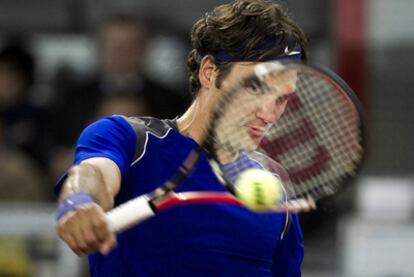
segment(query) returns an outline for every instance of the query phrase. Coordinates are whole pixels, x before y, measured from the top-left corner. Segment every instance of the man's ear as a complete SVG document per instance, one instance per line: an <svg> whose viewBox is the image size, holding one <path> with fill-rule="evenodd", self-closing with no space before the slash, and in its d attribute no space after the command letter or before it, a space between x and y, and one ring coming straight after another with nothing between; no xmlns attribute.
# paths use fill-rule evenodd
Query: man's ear
<svg viewBox="0 0 414 277"><path fill-rule="evenodd" d="M199 79L202 87L209 89L211 85L214 85L216 66L213 61L213 57L206 55L208 56L203 57L203 58L200 64L199 75Z"/></svg>

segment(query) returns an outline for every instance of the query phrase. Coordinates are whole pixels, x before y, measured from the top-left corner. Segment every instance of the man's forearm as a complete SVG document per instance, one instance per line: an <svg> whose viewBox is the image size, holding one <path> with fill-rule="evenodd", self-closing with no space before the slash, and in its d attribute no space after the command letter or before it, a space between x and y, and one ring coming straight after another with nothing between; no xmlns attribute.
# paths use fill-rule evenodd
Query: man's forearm
<svg viewBox="0 0 414 277"><path fill-rule="evenodd" d="M105 216L105 212L112 208L114 203L114 199L120 188L121 174L117 165L110 159L98 157L86 160L71 168L62 188L59 199L60 203L57 212L57 232L60 238L67 243L70 248L78 255L82 256L97 251L104 255L108 254L111 249L116 246L116 238L114 233L110 230Z"/></svg>
<svg viewBox="0 0 414 277"><path fill-rule="evenodd" d="M102 207L102 209L106 211L112 208L114 203L114 198L119 190L120 182L120 176L119 172L112 161L104 158L94 158L92 159L86 160L80 164L71 168L67 177L63 185L62 190L59 196L59 202L71 195L75 193L83 192L91 195L94 199L96 203Z"/></svg>

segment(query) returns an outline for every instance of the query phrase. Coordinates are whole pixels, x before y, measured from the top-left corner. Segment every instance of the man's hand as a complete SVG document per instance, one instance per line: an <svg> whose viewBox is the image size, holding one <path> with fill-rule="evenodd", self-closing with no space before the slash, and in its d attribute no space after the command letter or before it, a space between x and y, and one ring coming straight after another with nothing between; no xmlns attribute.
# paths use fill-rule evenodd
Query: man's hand
<svg viewBox="0 0 414 277"><path fill-rule="evenodd" d="M97 251L104 255L108 254L116 245L116 238L114 233L110 232L103 209L97 203L88 203L88 204L80 206L64 215L58 222L57 227L57 232L60 238L65 241L72 250L79 256L90 254Z"/></svg>
<svg viewBox="0 0 414 277"><path fill-rule="evenodd" d="M72 250L79 256L88 254L98 251L105 256L116 244L115 234L110 231L106 219L105 212L113 208L114 202L114 198L120 189L121 175L119 168L112 160L105 158L98 157L88 159L75 166L70 170L67 178L64 183L59 197L60 203L58 211L57 233L61 239L65 241Z"/></svg>

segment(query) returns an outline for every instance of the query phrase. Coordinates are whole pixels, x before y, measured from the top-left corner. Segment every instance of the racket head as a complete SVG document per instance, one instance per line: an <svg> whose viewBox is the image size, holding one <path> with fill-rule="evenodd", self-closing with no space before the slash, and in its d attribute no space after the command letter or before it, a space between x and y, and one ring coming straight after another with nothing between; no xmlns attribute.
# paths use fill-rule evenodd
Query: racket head
<svg viewBox="0 0 414 277"><path fill-rule="evenodd" d="M323 67L296 63L278 62L256 64L250 74L241 79L237 84L224 93L213 113L209 134L213 156L221 166L220 174L227 184L231 186L242 171L252 167L266 169L282 179L286 190L287 199L296 198L310 198L317 200L333 194L337 191L359 172L366 153L366 127L361 104L349 86L337 75ZM269 121L262 125L257 119L259 111L268 111L267 117L263 116L262 120ZM273 103L275 110L270 110ZM286 172L288 177L282 177Z"/></svg>

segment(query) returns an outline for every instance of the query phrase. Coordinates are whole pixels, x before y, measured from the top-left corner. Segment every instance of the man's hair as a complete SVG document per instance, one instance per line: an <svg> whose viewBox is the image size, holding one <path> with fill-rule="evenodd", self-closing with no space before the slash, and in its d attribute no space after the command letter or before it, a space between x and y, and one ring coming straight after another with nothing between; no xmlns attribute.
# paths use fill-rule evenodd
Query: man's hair
<svg viewBox="0 0 414 277"><path fill-rule="evenodd" d="M98 33L103 31L108 28L115 26L121 26L121 27L125 26L131 28L135 28L137 31L142 33L144 38L145 38L149 35L148 30L148 23L146 18L138 18L134 15L126 14L118 13L120 14L113 14L107 17L102 19L102 20L98 25Z"/></svg>
<svg viewBox="0 0 414 277"><path fill-rule="evenodd" d="M218 61L217 56L224 53L226 56L233 57L240 61L245 60L254 60L258 61L263 60L270 56L275 57L284 55L286 47L291 45L292 41L302 50L302 59L306 60L306 39L304 34L300 28L288 17L285 9L279 4L271 0L237 0L232 3L218 6L210 13L205 14L201 19L197 21L193 27L191 35L191 40L193 49L188 53L187 65L189 73L189 80L190 90L195 96L201 86L198 76L200 64L203 57L207 55L212 56L218 68L218 74L216 86L220 87L222 81L229 72L231 67L231 62Z"/></svg>
<svg viewBox="0 0 414 277"><path fill-rule="evenodd" d="M35 64L34 59L31 53L29 52L22 46L23 42L18 39L13 37L10 40L0 52L0 66L5 68L21 77L24 82L25 87L29 86L33 83L34 79L34 74Z"/></svg>

